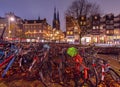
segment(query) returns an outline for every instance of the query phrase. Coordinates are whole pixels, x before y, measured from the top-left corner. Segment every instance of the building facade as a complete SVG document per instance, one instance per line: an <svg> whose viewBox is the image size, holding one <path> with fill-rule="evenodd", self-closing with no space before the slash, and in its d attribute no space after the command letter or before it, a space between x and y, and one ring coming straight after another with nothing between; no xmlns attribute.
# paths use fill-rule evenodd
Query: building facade
<svg viewBox="0 0 120 87"><path fill-rule="evenodd" d="M100 43L115 44L119 44L120 42L120 15L115 16L114 14L107 14L103 16L101 16L98 14L94 15L93 15L88 18L81 16L79 21L77 21L79 24L80 25L76 28L80 28L80 31L81 29L83 33L84 29L86 29L86 34L83 35L81 39L81 40L83 44L96 43ZM73 31L71 32L75 31L74 25L72 21L71 22L71 18L72 20L75 18L70 17L72 18L66 17L66 32L70 32ZM74 33L70 35L73 37L75 37L75 34ZM69 35L67 34L67 36L71 36ZM75 42L75 38L73 39Z"/></svg>
<svg viewBox="0 0 120 87"><path fill-rule="evenodd" d="M3 17L0 17L0 37L2 34L3 33L3 37L6 36L5 33L7 30L6 31L7 23L7 19ZM4 27L5 28L5 32L3 32Z"/></svg>
<svg viewBox="0 0 120 87"><path fill-rule="evenodd" d="M78 28L75 28L75 22L76 20L72 17L71 16L68 16L66 17L66 38L68 43L69 42L69 43L74 43L75 42L75 34L74 34L74 30L75 32L78 32L76 31ZM76 30L75 30L76 29Z"/></svg>
<svg viewBox="0 0 120 87"><path fill-rule="evenodd" d="M37 40L42 41L47 39L46 35L47 37L48 24L46 20L46 19L41 20L37 19L39 20L24 20L23 23L23 31L25 35L25 37L23 38L25 38L29 41L33 41L33 42Z"/></svg>
<svg viewBox="0 0 120 87"><path fill-rule="evenodd" d="M4 39L9 40L15 39L20 37L20 35L22 32L22 19L14 14L15 13L10 12L8 13L7 14L6 12L5 17L0 17L0 33L2 33L4 27L5 27L4 38Z"/></svg>

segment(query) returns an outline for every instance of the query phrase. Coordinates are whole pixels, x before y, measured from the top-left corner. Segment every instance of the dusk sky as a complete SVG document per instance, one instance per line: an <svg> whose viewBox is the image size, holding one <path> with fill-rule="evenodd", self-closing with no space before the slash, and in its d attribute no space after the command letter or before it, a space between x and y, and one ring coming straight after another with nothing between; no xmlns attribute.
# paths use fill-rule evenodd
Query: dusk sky
<svg viewBox="0 0 120 87"><path fill-rule="evenodd" d="M57 9L58 9L60 17L61 27L62 30L65 30L65 21L64 16L65 18L64 14L67 9L72 3L72 2L76 0L0 0L0 16L4 17L5 16L4 14L8 12L14 12L15 14L16 15L24 19L37 19L39 15L41 19L46 18L48 23L51 25L52 25L53 16L54 10L55 5ZM88 1L95 2L100 5L101 9L102 10L104 14L115 13L113 14L118 15L120 12L120 0L90 0Z"/></svg>

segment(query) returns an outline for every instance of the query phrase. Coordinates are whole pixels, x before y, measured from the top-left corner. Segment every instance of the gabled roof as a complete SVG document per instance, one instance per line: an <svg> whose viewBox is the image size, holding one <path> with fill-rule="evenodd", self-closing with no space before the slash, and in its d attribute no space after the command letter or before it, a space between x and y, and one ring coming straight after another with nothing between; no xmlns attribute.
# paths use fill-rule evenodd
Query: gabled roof
<svg viewBox="0 0 120 87"><path fill-rule="evenodd" d="M46 22L46 19L40 20L28 20L26 19L22 22L25 23L27 22L28 24L37 23L41 23Z"/></svg>

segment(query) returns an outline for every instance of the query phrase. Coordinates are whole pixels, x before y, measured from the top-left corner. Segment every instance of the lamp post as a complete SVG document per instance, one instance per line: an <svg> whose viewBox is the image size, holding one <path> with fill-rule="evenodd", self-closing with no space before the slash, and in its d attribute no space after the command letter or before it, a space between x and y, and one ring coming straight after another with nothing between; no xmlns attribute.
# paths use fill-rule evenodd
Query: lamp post
<svg viewBox="0 0 120 87"><path fill-rule="evenodd" d="M11 15L8 19L8 36L10 39L12 31L11 30L11 22L15 21L15 18L12 16Z"/></svg>

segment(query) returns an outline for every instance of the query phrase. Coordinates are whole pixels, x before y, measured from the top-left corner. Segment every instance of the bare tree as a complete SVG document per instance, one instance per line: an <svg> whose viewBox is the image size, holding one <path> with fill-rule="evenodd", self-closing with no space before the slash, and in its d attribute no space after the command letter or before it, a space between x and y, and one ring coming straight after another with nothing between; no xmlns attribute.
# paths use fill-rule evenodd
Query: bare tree
<svg viewBox="0 0 120 87"><path fill-rule="evenodd" d="M67 10L65 14L67 16L71 16L75 18L77 18L81 15L85 15L88 16L96 14L101 14L101 11L99 5L97 3L89 2L86 0L75 0L72 4Z"/></svg>
<svg viewBox="0 0 120 87"><path fill-rule="evenodd" d="M85 33L86 31L86 29L82 29L80 25L80 18L79 20L80 16L84 16L88 17L92 15L99 14L101 14L101 11L99 5L97 3L89 2L86 0L75 0L72 4L67 10L65 14L67 16L71 16L75 18L78 22L78 26L79 24L78 28L79 27L81 32L80 33L80 40Z"/></svg>

